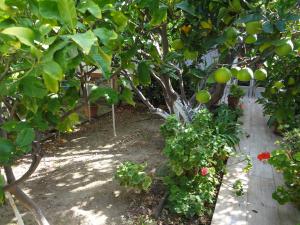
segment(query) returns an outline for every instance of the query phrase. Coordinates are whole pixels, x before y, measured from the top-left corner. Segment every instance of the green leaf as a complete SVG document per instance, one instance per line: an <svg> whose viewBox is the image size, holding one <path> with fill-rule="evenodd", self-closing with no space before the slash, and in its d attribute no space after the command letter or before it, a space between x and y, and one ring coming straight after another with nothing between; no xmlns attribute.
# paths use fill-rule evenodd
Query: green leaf
<svg viewBox="0 0 300 225"><path fill-rule="evenodd" d="M114 42L115 41L118 39L118 35L115 31L107 29L108 28L98 28L93 31L95 34L101 41L106 47L113 48Z"/></svg>
<svg viewBox="0 0 300 225"><path fill-rule="evenodd" d="M94 33L90 30L84 33L78 33L74 35L70 36L72 37L70 38L82 48L84 54L88 55L93 45L97 40L97 38Z"/></svg>
<svg viewBox="0 0 300 225"><path fill-rule="evenodd" d="M38 78L33 76L25 76L20 82L20 87L21 85L23 92L24 90L24 95L26 95L30 97L38 98L42 98L47 95L47 91L44 86L42 82L43 81Z"/></svg>
<svg viewBox="0 0 300 225"><path fill-rule="evenodd" d="M89 56L92 60L95 65L101 69L105 78L110 78L111 74L111 64L112 56L104 52L99 46L96 46L91 49Z"/></svg>
<svg viewBox="0 0 300 225"><path fill-rule="evenodd" d="M0 187L3 187L5 185L5 181L4 176L0 174Z"/></svg>
<svg viewBox="0 0 300 225"><path fill-rule="evenodd" d="M139 7L144 8L148 8L152 10L154 10L158 8L159 6L159 0L139 0L141 1L137 1Z"/></svg>
<svg viewBox="0 0 300 225"><path fill-rule="evenodd" d="M88 11L94 16L99 19L103 18L102 17L101 9L100 8L94 1L90 0L85 0L81 1L78 7L78 10L83 13L86 13L84 12Z"/></svg>
<svg viewBox="0 0 300 225"><path fill-rule="evenodd" d="M0 165L4 165L8 163L9 163L10 160L13 153L15 149L15 147L10 141L6 139L0 138Z"/></svg>
<svg viewBox="0 0 300 225"><path fill-rule="evenodd" d="M57 42L51 45L49 49L45 52L42 60L43 62L47 62L53 60L53 57L56 52L61 49L65 47L68 43L67 41L57 41Z"/></svg>
<svg viewBox="0 0 300 225"><path fill-rule="evenodd" d="M277 21L275 25L277 29L281 32L284 32L286 27L286 22L284 20L280 20L278 21Z"/></svg>
<svg viewBox="0 0 300 225"><path fill-rule="evenodd" d="M61 81L63 78L64 77L63 72L59 64L54 61L49 61L44 64L43 64L42 68L43 72L49 76L53 79L59 81Z"/></svg>
<svg viewBox="0 0 300 225"><path fill-rule="evenodd" d="M152 182L152 181L151 177L147 176L146 176L144 181L142 185L143 190L147 191L150 187Z"/></svg>
<svg viewBox="0 0 300 225"><path fill-rule="evenodd" d="M188 60L196 60L198 56L198 52L196 51L191 51L187 49L184 51L184 58Z"/></svg>
<svg viewBox="0 0 300 225"><path fill-rule="evenodd" d="M143 61L139 63L137 70L137 75L139 80L142 85L149 85L151 83L150 68L147 62Z"/></svg>
<svg viewBox="0 0 300 225"><path fill-rule="evenodd" d="M152 26L156 26L159 25L163 22L166 21L167 17L167 9L169 9L165 6L161 6L159 9L155 10L152 14L152 18L150 22L151 27Z"/></svg>
<svg viewBox="0 0 300 225"><path fill-rule="evenodd" d="M288 13L286 17L285 16L285 20L291 21L295 21L299 22L300 18L300 15L296 14L294 14Z"/></svg>
<svg viewBox="0 0 300 225"><path fill-rule="evenodd" d="M45 85L48 90L53 93L57 93L59 89L59 84L57 80L58 79L53 78L52 76L45 73L44 75L43 73L43 77Z"/></svg>
<svg viewBox="0 0 300 225"><path fill-rule="evenodd" d="M9 35L14 36L19 39L20 42L24 44L29 46L33 46L33 42L35 37L34 33L30 28L22 27L10 27L3 30L2 33L5 34Z"/></svg>
<svg viewBox="0 0 300 225"><path fill-rule="evenodd" d="M54 58L56 62L58 62L61 67L62 67L63 71L67 71L73 69L75 69L82 60L79 54L77 47L78 46L74 43L73 45L66 46L66 47L56 52Z"/></svg>
<svg viewBox="0 0 300 225"><path fill-rule="evenodd" d="M128 20L128 19L122 12L118 11L113 11L111 14L112 17L114 22L115 22L118 27L118 30L122 31L127 26Z"/></svg>
<svg viewBox="0 0 300 225"><path fill-rule="evenodd" d="M178 8L190 14L191 15L196 16L195 12L195 8L194 5L191 4L186 0L181 2L177 4L176 3L176 8Z"/></svg>
<svg viewBox="0 0 300 225"><path fill-rule="evenodd" d="M5 0L0 0L0 9L4 11L8 11L10 8L7 4L6 6Z"/></svg>
<svg viewBox="0 0 300 225"><path fill-rule="evenodd" d="M60 123L59 122L58 129L61 131L71 131L74 126L79 122L79 117L77 113L73 113L71 114L65 119Z"/></svg>
<svg viewBox="0 0 300 225"><path fill-rule="evenodd" d="M63 23L73 30L74 29L75 29L77 22L77 16L76 12L75 1L73 0L57 0L58 12L59 10L60 18L62 19Z"/></svg>
<svg viewBox="0 0 300 225"><path fill-rule="evenodd" d="M121 100L131 105L135 106L135 103L133 99L133 95L132 91L128 88L124 88L120 96L120 100Z"/></svg>
<svg viewBox="0 0 300 225"><path fill-rule="evenodd" d="M99 98L104 97L107 101L108 103L112 104L116 104L118 101L118 93L114 90L110 88L102 87L96 87L94 88L93 88L90 95L89 94L89 99L91 102L92 103L96 102Z"/></svg>
<svg viewBox="0 0 300 225"><path fill-rule="evenodd" d="M17 121L11 120L12 121L8 121L4 123L1 127L3 129L8 132L17 132L22 130L26 128L29 128L29 124L26 122Z"/></svg>
<svg viewBox="0 0 300 225"><path fill-rule="evenodd" d="M44 0L38 2L39 6L39 12L42 17L47 19L51 19L58 20L60 17L58 9L58 6L56 1Z"/></svg>
<svg viewBox="0 0 300 225"><path fill-rule="evenodd" d="M3 204L5 199L5 195L4 191L2 187L5 185L5 181L4 176L0 174L0 204Z"/></svg>
<svg viewBox="0 0 300 225"><path fill-rule="evenodd" d="M268 21L269 22L265 22L262 27L262 28L265 33L273 33L274 31L273 24L272 23Z"/></svg>
<svg viewBox="0 0 300 225"><path fill-rule="evenodd" d="M256 13L254 14L250 14L240 18L235 21L235 24L244 23L246 23L254 21L258 21L264 18L263 17L260 13Z"/></svg>
<svg viewBox="0 0 300 225"><path fill-rule="evenodd" d="M300 152L298 152L293 156L295 160L300 162Z"/></svg>
<svg viewBox="0 0 300 225"><path fill-rule="evenodd" d="M16 145L20 147L23 147L29 145L34 141L35 137L35 133L33 128L26 128L24 129L20 132L18 134L16 140Z"/></svg>

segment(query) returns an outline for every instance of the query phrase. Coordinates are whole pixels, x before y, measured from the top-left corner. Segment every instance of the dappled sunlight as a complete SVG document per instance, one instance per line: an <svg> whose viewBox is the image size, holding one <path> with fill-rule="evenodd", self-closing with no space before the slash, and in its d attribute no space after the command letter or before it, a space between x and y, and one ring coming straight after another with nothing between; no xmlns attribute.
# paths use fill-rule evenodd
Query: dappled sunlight
<svg viewBox="0 0 300 225"><path fill-rule="evenodd" d="M287 205L281 206L272 198L272 194L278 184L282 184L281 175L275 172L271 165L258 160L257 155L262 152L269 151L275 148L274 142L276 138L270 129L266 126L266 120L263 116L261 106L254 102L245 104L245 114L243 118L243 129L245 133L241 140L238 150L238 152L250 155L253 167L248 173L243 173L243 169L246 165L246 162L239 163L243 157L234 157L229 159L227 165L228 173L224 176L213 218L212 225L272 225L291 225L296 224L296 209ZM233 185L236 180L240 180L243 184L244 195L239 197L234 192Z"/></svg>
<svg viewBox="0 0 300 225"><path fill-rule="evenodd" d="M162 162L162 156L161 151L163 147L163 140L160 135L159 128L162 121L156 119L152 121L147 114L140 113L128 119L142 120L146 117L146 122L128 123L118 121L118 137L107 136L107 130L111 129L110 121L107 121L102 124L97 124L98 130L88 130L69 135L61 136L65 141L56 145L50 141L47 142L51 149L42 160L37 171L27 180L24 186L24 190L31 196L32 196L48 217L50 224L61 225L71 224L120 225L127 208L136 196L135 194L128 192L114 180L114 173L118 165L127 160L138 162L148 161L149 170L155 170ZM21 176L30 164L30 159L15 167L16 175ZM9 224L13 217L13 212L8 217L3 220L5 224ZM4 209L10 211L9 206ZM21 211L25 210L21 207Z"/></svg>
<svg viewBox="0 0 300 225"><path fill-rule="evenodd" d="M84 186L81 186L77 188L70 191L70 192L74 193L82 191L87 191L89 189L97 187L101 188L102 185L108 182L110 182L113 180L111 179L107 179L109 180L101 181L96 181L88 184Z"/></svg>

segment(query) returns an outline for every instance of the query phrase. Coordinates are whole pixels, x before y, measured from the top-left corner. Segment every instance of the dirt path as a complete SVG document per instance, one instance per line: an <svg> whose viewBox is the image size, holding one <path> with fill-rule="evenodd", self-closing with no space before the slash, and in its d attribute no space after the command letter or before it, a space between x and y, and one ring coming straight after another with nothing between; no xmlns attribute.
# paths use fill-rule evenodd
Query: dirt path
<svg viewBox="0 0 300 225"><path fill-rule="evenodd" d="M162 155L163 141L159 132L159 127L163 121L156 117L144 112L135 112L130 109L125 110L117 113L117 129L118 135L116 138L112 137L111 120L109 116L100 119L82 127L79 131L74 134L63 136L66 142L58 147L49 142L50 150L42 161L38 169L31 178L23 186L25 191L32 196L37 203L44 211L51 225L116 225L125 224L122 218L126 213L128 208L133 199L139 197L131 192L127 192L124 188L120 187L113 177L116 167L122 162L128 160L139 162L147 161L149 170L154 170L162 163L163 159ZM0 208L0 225L15 224L14 216L10 207L6 205ZM13 169L17 175L21 175L29 164L25 162ZM25 224L33 225L32 217L19 206L24 216Z"/></svg>

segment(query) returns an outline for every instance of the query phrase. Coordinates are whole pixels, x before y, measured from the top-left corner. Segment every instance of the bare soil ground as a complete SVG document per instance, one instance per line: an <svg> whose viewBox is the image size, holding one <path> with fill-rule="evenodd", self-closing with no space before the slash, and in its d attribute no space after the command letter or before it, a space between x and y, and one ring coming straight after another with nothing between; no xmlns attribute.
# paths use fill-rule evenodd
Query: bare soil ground
<svg viewBox="0 0 300 225"><path fill-rule="evenodd" d="M162 153L164 143L159 131L162 120L150 114L144 109L121 108L117 113L117 137L112 136L112 123L109 115L92 121L92 123L81 126L78 131L72 134L62 136L60 141L50 141L45 144L47 151L38 169L29 180L21 186L35 201L42 208L51 225L115 225L128 224L130 212L138 202L146 200L149 196L136 194L132 192L128 192L117 183L113 177L117 166L122 162L129 160L140 163L147 161L149 171L154 173L157 168L165 162ZM0 208L0 225L16 224L11 207L7 204ZM21 175L30 164L25 158L14 170L17 176ZM33 225L32 216L17 203L20 210L24 216L25 224ZM157 191L158 196L162 194L160 190L152 190L152 194Z"/></svg>

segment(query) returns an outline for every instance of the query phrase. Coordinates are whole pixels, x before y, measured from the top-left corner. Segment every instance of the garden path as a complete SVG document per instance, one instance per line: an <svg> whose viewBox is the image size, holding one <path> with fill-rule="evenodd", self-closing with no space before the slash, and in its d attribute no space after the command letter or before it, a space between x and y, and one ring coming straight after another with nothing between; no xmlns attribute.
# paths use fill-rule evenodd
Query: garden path
<svg viewBox="0 0 300 225"><path fill-rule="evenodd" d="M253 167L248 174L243 173L243 169L246 163L240 162L243 157L237 158L230 158L228 161L228 173L224 176L213 218L212 225L293 225L300 224L300 212L291 205L279 205L276 201L272 199L272 193L275 189L277 185L282 184L282 176L273 169L269 164L258 161L257 156L260 152L271 151L277 147L273 144L277 138L267 126L266 119L263 115L262 110L262 106L256 103L254 98L244 98L244 115L242 119L243 125L243 132L245 133L242 137L238 151L243 154L247 154L252 158ZM231 187L238 178L243 182L245 195L237 197Z"/></svg>

